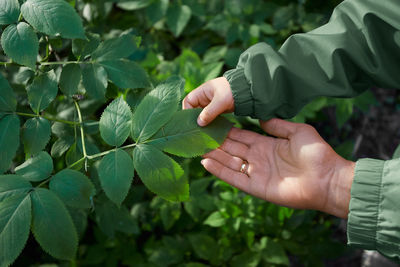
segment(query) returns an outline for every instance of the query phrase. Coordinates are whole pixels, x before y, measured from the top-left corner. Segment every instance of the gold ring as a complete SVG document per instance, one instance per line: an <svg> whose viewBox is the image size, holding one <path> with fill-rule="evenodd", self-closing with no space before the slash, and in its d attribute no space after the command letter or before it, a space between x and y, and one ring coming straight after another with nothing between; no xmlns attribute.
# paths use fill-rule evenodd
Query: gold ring
<svg viewBox="0 0 400 267"><path fill-rule="evenodd" d="M247 171L248 167L248 163L247 161L243 161L242 166L241 164L240 172L245 174L248 175Z"/></svg>

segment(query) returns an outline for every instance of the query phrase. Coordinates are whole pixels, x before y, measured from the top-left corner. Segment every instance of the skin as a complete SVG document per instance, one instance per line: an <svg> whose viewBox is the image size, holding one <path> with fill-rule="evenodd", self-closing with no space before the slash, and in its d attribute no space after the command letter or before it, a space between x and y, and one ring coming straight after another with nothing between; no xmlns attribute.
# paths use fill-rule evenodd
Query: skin
<svg viewBox="0 0 400 267"><path fill-rule="evenodd" d="M269 136L262 135L249 131L236 128L232 128L221 147L203 156L202 164L209 172L239 189L257 197L276 204L294 208L319 210L343 218L347 218L350 199L350 192L354 174L355 163L341 157L325 142L314 128L307 124L294 123L278 119L272 119L268 121L260 121L260 126ZM203 109L198 119L198 125L205 126L221 113L234 111L234 101L229 83L223 76L209 81L197 88L187 95L183 102L183 109L202 107ZM248 162L246 173L239 172L244 160Z"/></svg>

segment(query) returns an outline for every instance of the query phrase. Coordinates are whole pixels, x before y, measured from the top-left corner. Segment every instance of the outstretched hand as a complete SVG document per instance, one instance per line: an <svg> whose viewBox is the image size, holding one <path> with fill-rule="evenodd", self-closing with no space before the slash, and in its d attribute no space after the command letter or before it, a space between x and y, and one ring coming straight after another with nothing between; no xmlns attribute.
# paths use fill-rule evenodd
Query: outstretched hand
<svg viewBox="0 0 400 267"><path fill-rule="evenodd" d="M202 165L211 173L232 185L252 195L280 205L296 208L320 210L343 218L347 218L350 196L350 191L353 178L354 162L348 161L339 156L320 136L314 128L306 124L293 123L278 119L272 119L265 122L259 122L262 129L273 137L264 136L250 131L233 128L221 147L203 156ZM248 161L247 173L240 172L243 161Z"/></svg>

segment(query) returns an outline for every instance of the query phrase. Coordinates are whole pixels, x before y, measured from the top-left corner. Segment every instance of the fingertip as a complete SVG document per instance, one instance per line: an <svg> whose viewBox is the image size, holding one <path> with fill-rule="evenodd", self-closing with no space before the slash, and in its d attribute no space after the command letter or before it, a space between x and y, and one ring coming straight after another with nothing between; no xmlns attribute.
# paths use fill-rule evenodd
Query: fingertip
<svg viewBox="0 0 400 267"><path fill-rule="evenodd" d="M197 120L197 124L202 127L205 126L206 126L206 122L202 119L201 115L200 115Z"/></svg>

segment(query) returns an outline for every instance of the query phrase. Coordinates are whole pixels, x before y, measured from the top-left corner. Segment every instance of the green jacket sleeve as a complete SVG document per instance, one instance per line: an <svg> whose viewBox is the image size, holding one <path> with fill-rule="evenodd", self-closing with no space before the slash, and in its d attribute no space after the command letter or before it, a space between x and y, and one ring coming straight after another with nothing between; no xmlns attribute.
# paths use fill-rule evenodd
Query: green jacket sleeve
<svg viewBox="0 0 400 267"><path fill-rule="evenodd" d="M341 3L334 11L330 21L326 24L308 33L292 35L282 46L279 51L275 51L265 43L260 43L251 47L241 55L236 69L227 71L224 75L230 83L235 103L235 114L266 120L273 117L290 118L297 114L302 107L317 96L352 97L373 86L389 88L400 88L400 0L348 0Z"/></svg>
<svg viewBox="0 0 400 267"><path fill-rule="evenodd" d="M356 164L355 175L351 191L350 212L348 218L348 227L347 232L348 240L348 244L368 250L376 250L388 257L400 263L400 159L389 160L387 161L371 159L360 159Z"/></svg>

